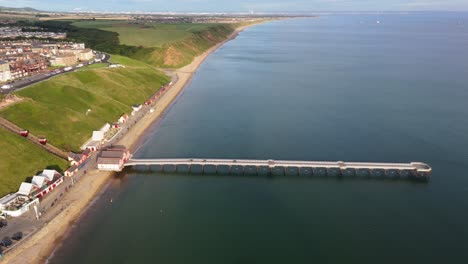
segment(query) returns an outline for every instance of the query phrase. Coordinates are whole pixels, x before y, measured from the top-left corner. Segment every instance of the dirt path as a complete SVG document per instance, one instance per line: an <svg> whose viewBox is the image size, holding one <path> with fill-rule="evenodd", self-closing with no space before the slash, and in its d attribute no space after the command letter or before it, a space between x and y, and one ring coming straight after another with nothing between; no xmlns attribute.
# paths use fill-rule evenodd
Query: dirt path
<svg viewBox="0 0 468 264"><path fill-rule="evenodd" d="M68 159L68 154L60 149L48 143L44 145L40 143L39 137L36 136L30 133L29 133L28 137L24 138L30 141L39 146L48 152L66 160ZM19 135L21 130L24 130L13 123L2 117L0 117L0 126L18 135Z"/></svg>

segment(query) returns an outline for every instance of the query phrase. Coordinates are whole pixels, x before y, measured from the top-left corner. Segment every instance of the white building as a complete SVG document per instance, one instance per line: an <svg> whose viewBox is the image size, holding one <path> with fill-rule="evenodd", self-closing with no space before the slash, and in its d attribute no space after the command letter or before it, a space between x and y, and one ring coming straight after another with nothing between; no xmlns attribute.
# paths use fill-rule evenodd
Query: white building
<svg viewBox="0 0 468 264"><path fill-rule="evenodd" d="M115 147L116 148L111 148L107 149L104 151L102 151L97 161L97 165L99 170L112 171L120 171L123 169L125 162L131 157L130 153L127 149L123 148Z"/></svg>
<svg viewBox="0 0 468 264"><path fill-rule="evenodd" d="M48 181L55 181L53 180L57 177L58 179L61 175L57 171L53 170L50 170L46 169L38 176L41 176L45 177Z"/></svg>
<svg viewBox="0 0 468 264"><path fill-rule="evenodd" d="M48 184L48 182L49 182L47 178L42 176L34 176L31 182L34 185L38 188L39 188L39 189Z"/></svg>
<svg viewBox="0 0 468 264"><path fill-rule="evenodd" d="M8 81L12 79L11 71L10 70L9 63L5 61L0 60L0 82L4 82Z"/></svg>
<svg viewBox="0 0 468 264"><path fill-rule="evenodd" d="M22 182L18 191L17 194L22 195L28 197L37 189L32 183L28 183L24 182L23 183Z"/></svg>

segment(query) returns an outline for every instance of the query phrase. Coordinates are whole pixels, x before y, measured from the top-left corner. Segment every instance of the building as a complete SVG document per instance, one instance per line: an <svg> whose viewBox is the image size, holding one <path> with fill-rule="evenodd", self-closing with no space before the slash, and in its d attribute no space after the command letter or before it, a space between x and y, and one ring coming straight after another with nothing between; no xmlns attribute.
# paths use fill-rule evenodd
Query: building
<svg viewBox="0 0 468 264"><path fill-rule="evenodd" d="M78 54L78 59L81 61L87 61L93 58L93 53L91 49L87 48L88 49L85 49Z"/></svg>
<svg viewBox="0 0 468 264"><path fill-rule="evenodd" d="M131 156L129 151L124 147L111 147L101 152L100 156L98 157L97 164L99 170L112 171L121 171L123 168L125 163Z"/></svg>
<svg viewBox="0 0 468 264"><path fill-rule="evenodd" d="M6 61L4 61L0 60L0 82L4 82L8 81L12 79L9 63Z"/></svg>
<svg viewBox="0 0 468 264"><path fill-rule="evenodd" d="M28 55L23 57L19 57L14 61L10 63L10 69L11 71L22 70L28 74L25 75L30 75L30 74L44 70L48 68L49 64L48 60L46 58L36 55Z"/></svg>
<svg viewBox="0 0 468 264"><path fill-rule="evenodd" d="M68 155L68 161L69 159L71 166L76 165L76 166L80 165L87 159L87 155L70 152Z"/></svg>
<svg viewBox="0 0 468 264"><path fill-rule="evenodd" d="M78 166L74 165L72 166L66 170L64 174L66 177L70 177L74 175L78 170Z"/></svg>
<svg viewBox="0 0 468 264"><path fill-rule="evenodd" d="M14 57L9 64L11 79L15 79L24 77L43 70L48 69L49 63L47 59L43 57L36 54L25 54L23 55Z"/></svg>
<svg viewBox="0 0 468 264"><path fill-rule="evenodd" d="M69 66L73 65L77 63L77 57L72 53L64 53L66 54L61 54L56 56L56 57L51 58L50 62L52 66Z"/></svg>
<svg viewBox="0 0 468 264"><path fill-rule="evenodd" d="M34 192L38 189L36 186L31 183L28 183L25 182L21 183L20 187L17 193L26 197L28 197L32 196Z"/></svg>
<svg viewBox="0 0 468 264"><path fill-rule="evenodd" d="M0 210L3 211L14 211L18 209L25 203L30 199L26 196L17 193L13 193L5 196L0 199Z"/></svg>
<svg viewBox="0 0 468 264"><path fill-rule="evenodd" d="M34 176L32 180L31 179L31 183L35 186L40 189L44 187L45 186L47 186L49 182L48 178L41 176Z"/></svg>
<svg viewBox="0 0 468 264"><path fill-rule="evenodd" d="M39 176L41 176L46 177L49 181L53 182L52 181L56 180L62 176L61 174L54 170L45 169Z"/></svg>
<svg viewBox="0 0 468 264"><path fill-rule="evenodd" d="M119 123L121 124L125 123L128 119L128 115L127 114L123 114L118 120Z"/></svg>
<svg viewBox="0 0 468 264"><path fill-rule="evenodd" d="M72 46L74 49L85 49L85 44L83 43L73 43Z"/></svg>

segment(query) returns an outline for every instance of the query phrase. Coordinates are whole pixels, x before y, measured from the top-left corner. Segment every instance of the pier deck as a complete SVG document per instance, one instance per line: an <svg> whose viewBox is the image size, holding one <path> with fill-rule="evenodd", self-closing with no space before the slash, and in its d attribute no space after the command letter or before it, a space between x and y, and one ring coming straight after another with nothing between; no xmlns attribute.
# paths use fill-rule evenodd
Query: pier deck
<svg viewBox="0 0 468 264"><path fill-rule="evenodd" d="M244 168L248 167L261 168L269 168L271 171L275 169L280 168L285 170L289 168L295 168L299 170L309 169L311 173L320 172L330 174L344 175L374 173L387 175L391 173L399 175L412 176L427 178L433 169L428 165L420 162L402 163L385 163L363 162L344 162L340 161L336 162L322 161L297 161L275 160L247 160L243 159L239 160L223 159L130 159L123 166L137 166L144 165L149 166L153 165L166 166L188 166L189 168L194 165L202 166L202 171L205 166L215 167L216 172L219 166L228 166L230 171L232 167L240 167Z"/></svg>

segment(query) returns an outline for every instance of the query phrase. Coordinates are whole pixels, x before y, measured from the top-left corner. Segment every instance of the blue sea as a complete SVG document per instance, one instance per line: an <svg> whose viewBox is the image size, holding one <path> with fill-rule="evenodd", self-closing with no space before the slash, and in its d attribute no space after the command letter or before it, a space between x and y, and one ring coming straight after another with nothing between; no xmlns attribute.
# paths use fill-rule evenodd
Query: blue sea
<svg viewBox="0 0 468 264"><path fill-rule="evenodd" d="M173 157L402 162L420 161L430 164L434 170L429 181L425 183L394 179L280 176L244 176L132 171L120 175L81 219L50 262L55 263L181 263L418 263L466 263L468 256L468 14L454 12L363 15L326 15L315 18L301 18L269 22L249 28L215 52L204 62L189 85L161 122L152 128L147 139L135 156L142 158L169 158Z"/></svg>

